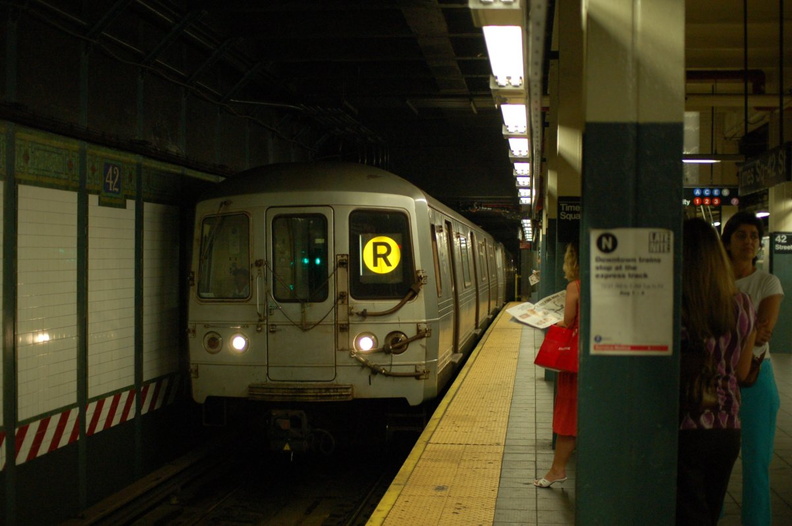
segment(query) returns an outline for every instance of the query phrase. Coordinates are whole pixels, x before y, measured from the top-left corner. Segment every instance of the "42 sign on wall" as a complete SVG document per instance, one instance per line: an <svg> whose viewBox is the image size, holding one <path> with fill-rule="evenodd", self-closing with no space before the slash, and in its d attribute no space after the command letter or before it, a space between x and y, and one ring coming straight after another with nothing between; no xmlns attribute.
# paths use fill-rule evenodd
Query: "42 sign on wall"
<svg viewBox="0 0 792 526"><path fill-rule="evenodd" d="M99 196L99 205L117 208L126 208L126 200L124 196L122 180L123 181L121 165L109 162L105 162L103 167L102 178L102 190Z"/></svg>
<svg viewBox="0 0 792 526"><path fill-rule="evenodd" d="M777 232L771 234L773 247L773 254L777 255L786 254L792 254L792 232Z"/></svg>
<svg viewBox="0 0 792 526"><path fill-rule="evenodd" d="M122 184L121 175L121 167L115 163L104 163L103 178L103 191L105 194L116 195L121 195Z"/></svg>

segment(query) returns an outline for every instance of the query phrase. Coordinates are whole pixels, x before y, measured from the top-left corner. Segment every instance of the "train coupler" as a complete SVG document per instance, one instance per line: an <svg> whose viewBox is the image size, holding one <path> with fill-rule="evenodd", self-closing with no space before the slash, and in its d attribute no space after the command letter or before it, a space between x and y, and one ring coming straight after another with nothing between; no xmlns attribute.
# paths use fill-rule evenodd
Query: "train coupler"
<svg viewBox="0 0 792 526"><path fill-rule="evenodd" d="M270 415L268 434L270 450L274 451L281 451L289 453L307 451L309 447L309 442L310 430L306 413L299 410L271 410Z"/></svg>
<svg viewBox="0 0 792 526"><path fill-rule="evenodd" d="M291 454L292 458L294 453L316 452L326 455L332 454L335 449L335 440L331 433L323 429L311 428L308 422L307 414L301 410L271 410L270 415L268 433L269 442L271 451L280 451Z"/></svg>

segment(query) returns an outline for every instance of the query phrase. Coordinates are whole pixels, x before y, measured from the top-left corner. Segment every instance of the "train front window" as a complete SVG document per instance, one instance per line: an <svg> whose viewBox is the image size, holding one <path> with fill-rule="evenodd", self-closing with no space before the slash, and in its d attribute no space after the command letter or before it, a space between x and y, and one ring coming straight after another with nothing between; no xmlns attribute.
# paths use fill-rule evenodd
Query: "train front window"
<svg viewBox="0 0 792 526"><path fill-rule="evenodd" d="M317 214L305 214L303 215L280 215L274 218L272 225L273 261L273 277L272 288L275 300L285 302L322 302L328 298L328 242L327 221L324 216Z"/></svg>
<svg viewBox="0 0 792 526"><path fill-rule="evenodd" d="M360 299L395 299L404 297L415 280L413 261L408 219L404 213L391 211L375 211L359 210L350 214L349 222L350 266L350 290L353 297Z"/></svg>
<svg viewBox="0 0 792 526"><path fill-rule="evenodd" d="M197 289L199 297L205 299L239 300L250 298L250 262L249 217L244 214L228 214L205 217L201 226L201 242Z"/></svg>

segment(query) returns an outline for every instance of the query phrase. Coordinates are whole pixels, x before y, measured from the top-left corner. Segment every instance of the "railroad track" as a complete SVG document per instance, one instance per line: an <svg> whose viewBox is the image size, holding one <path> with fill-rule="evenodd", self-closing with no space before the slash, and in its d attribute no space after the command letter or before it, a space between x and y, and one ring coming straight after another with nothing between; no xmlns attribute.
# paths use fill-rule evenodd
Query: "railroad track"
<svg viewBox="0 0 792 526"><path fill-rule="evenodd" d="M269 451L264 439L248 436L230 436L202 446L82 513L80 517L65 522L63 526L128 526L251 525L352 526L364 525L375 508L412 447L417 434L407 434L394 439L386 447L381 443L363 447L339 447L333 455L304 454L296 455Z"/></svg>

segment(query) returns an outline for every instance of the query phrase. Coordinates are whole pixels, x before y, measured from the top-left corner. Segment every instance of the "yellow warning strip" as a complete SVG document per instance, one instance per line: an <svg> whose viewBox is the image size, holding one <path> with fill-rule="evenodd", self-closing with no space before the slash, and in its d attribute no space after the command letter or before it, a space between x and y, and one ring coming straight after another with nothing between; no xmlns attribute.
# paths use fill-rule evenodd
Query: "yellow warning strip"
<svg viewBox="0 0 792 526"><path fill-rule="evenodd" d="M504 317L506 323L510 323L511 315L506 313L507 305L500 313L484 336L472 352L466 363L433 414L415 445L385 494L367 522L367 526L381 526L392 512L397 500L402 496L408 481L413 475L418 464L435 435L438 427L446 415L451 404L457 397L462 385L481 354L484 347ZM423 514L423 518L428 518L426 505L435 498L430 494L425 495L411 495L409 499L416 514ZM515 356L513 370L505 374L511 373L511 385L516 371L516 357L519 353L519 335L515 345L509 345ZM508 417L508 408L511 403L511 395L504 401ZM457 448L466 446L455 441L451 446ZM502 460L502 450L505 444L499 444L501 453L497 457ZM500 463L497 467L498 478L500 475ZM521 326L517 323L515 329L519 330ZM505 424L501 431L505 435ZM509 378L500 378L509 382ZM449 446L446 441L442 446ZM504 350L498 348L497 353ZM482 387L477 385L474 390ZM437 447L436 442L432 447Z"/></svg>

